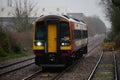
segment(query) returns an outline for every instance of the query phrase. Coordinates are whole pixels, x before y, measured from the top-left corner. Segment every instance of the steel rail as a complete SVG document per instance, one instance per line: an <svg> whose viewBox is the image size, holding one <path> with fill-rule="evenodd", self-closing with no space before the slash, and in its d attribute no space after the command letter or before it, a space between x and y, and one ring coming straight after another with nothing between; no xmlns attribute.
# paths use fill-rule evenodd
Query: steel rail
<svg viewBox="0 0 120 80"><path fill-rule="evenodd" d="M26 67L31 65L35 63L33 62L31 63L30 63L21 67L11 70L4 72L0 73L0 76L2 76L9 73L19 70Z"/></svg>
<svg viewBox="0 0 120 80"><path fill-rule="evenodd" d="M64 73L72 68L77 64L79 60L78 59L75 63L70 66L60 73L51 79L52 80L58 80ZM100 45L98 44L87 53L89 53L96 48L96 46ZM103 52L100 57L101 59L103 55Z"/></svg>
<svg viewBox="0 0 120 80"><path fill-rule="evenodd" d="M100 43L96 45L90 50L89 50L88 54L89 53L95 49L95 48L101 44L102 43Z"/></svg>
<svg viewBox="0 0 120 80"><path fill-rule="evenodd" d="M49 80L58 80L65 72L69 70L77 64L79 60L78 59L75 63L68 67L60 73L59 73L51 79ZM38 71L32 74L27 77L26 77L21 80L31 80L32 79L40 73L44 71L41 70L39 71ZM95 45L95 47L91 49L88 53L89 53L96 48L99 44ZM92 42L92 41L91 40L91 42Z"/></svg>
<svg viewBox="0 0 120 80"><path fill-rule="evenodd" d="M20 61L9 64L8 65L0 66L0 69L6 68L20 63L27 61L34 59L34 57L30 58Z"/></svg>
<svg viewBox="0 0 120 80"><path fill-rule="evenodd" d="M22 79L23 80L30 80L39 74L43 72L44 71L40 70L38 71L37 71L34 73Z"/></svg>
<svg viewBox="0 0 120 80"><path fill-rule="evenodd" d="M52 80L57 80L67 71L74 67L79 61L78 59L76 62L68 67L60 73L56 75L56 76L51 79Z"/></svg>
<svg viewBox="0 0 120 80"><path fill-rule="evenodd" d="M117 62L115 53L113 53L114 61L113 60L114 64L114 78L115 80L119 80L118 77L118 73L117 66Z"/></svg>
<svg viewBox="0 0 120 80"><path fill-rule="evenodd" d="M89 76L87 80L91 80L99 64L103 56L103 52L104 53L103 51L101 55L100 55L99 59L96 64Z"/></svg>

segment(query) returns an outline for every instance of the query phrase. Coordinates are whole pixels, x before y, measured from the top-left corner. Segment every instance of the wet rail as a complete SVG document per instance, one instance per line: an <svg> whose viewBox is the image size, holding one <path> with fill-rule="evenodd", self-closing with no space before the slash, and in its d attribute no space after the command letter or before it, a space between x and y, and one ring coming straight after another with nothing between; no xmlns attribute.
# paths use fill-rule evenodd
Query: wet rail
<svg viewBox="0 0 120 80"><path fill-rule="evenodd" d="M97 62L95 66L89 76L87 80L91 80L99 64L103 56L103 53L102 53Z"/></svg>
<svg viewBox="0 0 120 80"><path fill-rule="evenodd" d="M104 80L102 79L109 80L118 80L118 77L117 66L115 53L111 52L112 53L108 52L103 52L101 55L101 56L93 69L89 76L87 80L100 79L101 79ZM111 60L112 57L112 62Z"/></svg>
<svg viewBox="0 0 120 80"><path fill-rule="evenodd" d="M116 54L113 54L114 60L114 80L119 80L118 75L118 68L117 63Z"/></svg>
<svg viewBox="0 0 120 80"><path fill-rule="evenodd" d="M0 76L2 76L6 74L9 74L10 73L18 70L24 68L33 64L34 64L34 60L33 62L34 58L35 57L30 57L32 58L29 58L19 61L6 65L2 66L0 66ZM23 65L23 63L24 63L24 64ZM20 65L21 65L21 66L20 67Z"/></svg>
<svg viewBox="0 0 120 80"><path fill-rule="evenodd" d="M49 79L52 80L58 80L60 78L62 78L60 77L66 73L66 71L67 71L71 69L75 66L76 66L79 61L78 59L77 61L74 62L76 63L74 63L68 67L63 70L62 72L58 73L51 78ZM34 73L22 79L23 80L31 80L41 74L45 72L41 70L40 70L38 71L37 71ZM100 45L100 43L97 43L97 44L93 46L91 50L89 50L89 52L87 53L89 53L95 49L98 48L96 47ZM92 46L92 45L91 44L91 46Z"/></svg>
<svg viewBox="0 0 120 80"><path fill-rule="evenodd" d="M60 73L56 75L56 76L51 79L52 80L59 80L57 79L61 78L62 75L64 75L64 73L67 73L65 72L69 70L75 66L76 66L79 61L80 60L77 61L73 64ZM97 44L90 50L89 50L88 54L89 53L95 49L96 47L97 49L97 46L101 45L99 44L101 43ZM103 55L99 56L102 57L102 56Z"/></svg>
<svg viewBox="0 0 120 80"><path fill-rule="evenodd" d="M34 73L22 79L23 80L31 80L32 79L43 72L42 70L39 70Z"/></svg>
<svg viewBox="0 0 120 80"><path fill-rule="evenodd" d="M0 69L6 68L20 63L30 60L34 59L34 57L31 57L33 58L29 58L24 60L19 61L9 64L2 66L0 66Z"/></svg>

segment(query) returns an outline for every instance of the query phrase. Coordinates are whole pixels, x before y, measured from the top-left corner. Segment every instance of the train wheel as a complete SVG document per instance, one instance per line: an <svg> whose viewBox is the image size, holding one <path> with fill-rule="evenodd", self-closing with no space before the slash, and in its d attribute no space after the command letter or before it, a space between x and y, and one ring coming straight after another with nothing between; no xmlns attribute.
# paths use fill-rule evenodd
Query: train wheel
<svg viewBox="0 0 120 80"><path fill-rule="evenodd" d="M78 56L83 57L83 53L82 53Z"/></svg>
<svg viewBox="0 0 120 80"><path fill-rule="evenodd" d="M74 62L74 58L70 57L69 58L67 61L67 66L73 65L71 64Z"/></svg>
<svg viewBox="0 0 120 80"><path fill-rule="evenodd" d="M73 64L76 60L76 56L74 52L72 56L71 55L72 62Z"/></svg>
<svg viewBox="0 0 120 80"><path fill-rule="evenodd" d="M48 67L42 67L42 71L46 71L45 72L49 70Z"/></svg>
<svg viewBox="0 0 120 80"><path fill-rule="evenodd" d="M87 52L87 47L88 46L84 47L84 54L87 54L88 50Z"/></svg>
<svg viewBox="0 0 120 80"><path fill-rule="evenodd" d="M79 59L81 57L83 57L83 49L82 49L78 51L79 55Z"/></svg>

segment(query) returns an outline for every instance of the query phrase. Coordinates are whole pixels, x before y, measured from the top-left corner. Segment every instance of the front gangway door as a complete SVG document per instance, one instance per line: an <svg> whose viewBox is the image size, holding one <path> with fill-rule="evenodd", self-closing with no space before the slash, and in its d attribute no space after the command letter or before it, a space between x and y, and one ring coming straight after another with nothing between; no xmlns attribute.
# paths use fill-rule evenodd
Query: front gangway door
<svg viewBox="0 0 120 80"><path fill-rule="evenodd" d="M55 24L49 24L48 27L48 53L55 53L57 50L57 40L56 42L57 38L57 25Z"/></svg>

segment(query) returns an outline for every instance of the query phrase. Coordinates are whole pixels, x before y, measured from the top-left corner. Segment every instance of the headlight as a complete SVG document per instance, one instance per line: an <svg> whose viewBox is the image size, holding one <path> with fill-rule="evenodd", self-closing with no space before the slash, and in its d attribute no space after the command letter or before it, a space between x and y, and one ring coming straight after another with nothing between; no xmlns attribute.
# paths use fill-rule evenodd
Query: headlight
<svg viewBox="0 0 120 80"><path fill-rule="evenodd" d="M41 46L43 44L41 42L37 42L36 44L37 46Z"/></svg>
<svg viewBox="0 0 120 80"><path fill-rule="evenodd" d="M61 45L65 45L65 43L61 43Z"/></svg>
<svg viewBox="0 0 120 80"><path fill-rule="evenodd" d="M43 46L43 42L37 41L35 43L36 46Z"/></svg>
<svg viewBox="0 0 120 80"><path fill-rule="evenodd" d="M69 46L71 44L67 42L62 42L61 45L64 46Z"/></svg>

